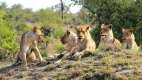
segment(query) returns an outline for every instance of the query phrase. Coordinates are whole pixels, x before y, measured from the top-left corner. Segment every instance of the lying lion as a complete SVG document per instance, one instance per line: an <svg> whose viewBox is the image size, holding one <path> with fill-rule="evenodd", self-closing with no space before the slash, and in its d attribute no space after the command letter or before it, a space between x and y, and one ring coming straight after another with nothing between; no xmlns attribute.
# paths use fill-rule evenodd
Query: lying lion
<svg viewBox="0 0 142 80"><path fill-rule="evenodd" d="M67 30L63 36L62 38L61 36L61 41L64 45L65 51L68 51L66 52L67 54L62 58L64 59L71 56L77 56L84 55L82 54L86 52L85 51L93 53L95 51L96 47L95 41L93 40L90 34L91 26L89 25L79 25L81 26L77 26L76 30L77 34L71 31ZM60 62L62 60L61 58Z"/></svg>
<svg viewBox="0 0 142 80"><path fill-rule="evenodd" d="M63 36L62 35L61 40L62 44L64 44L65 51L69 52L70 53L75 53L77 51L75 49L78 43L78 39L76 33L75 33L72 31L67 30Z"/></svg>

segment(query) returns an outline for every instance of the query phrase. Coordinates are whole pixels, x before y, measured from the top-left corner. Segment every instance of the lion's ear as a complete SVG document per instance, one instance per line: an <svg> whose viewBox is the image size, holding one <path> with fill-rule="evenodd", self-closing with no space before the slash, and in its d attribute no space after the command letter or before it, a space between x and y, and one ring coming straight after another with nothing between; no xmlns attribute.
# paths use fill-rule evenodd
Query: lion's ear
<svg viewBox="0 0 142 80"><path fill-rule="evenodd" d="M86 31L87 30L91 29L90 28L90 25L87 25Z"/></svg>
<svg viewBox="0 0 142 80"><path fill-rule="evenodd" d="M68 31L67 29L67 35L71 34L70 33L69 29Z"/></svg>
<svg viewBox="0 0 142 80"><path fill-rule="evenodd" d="M42 26L40 29L40 30L44 30L46 28Z"/></svg>
<svg viewBox="0 0 142 80"><path fill-rule="evenodd" d="M91 26L90 24L91 29L96 29L96 24L92 24Z"/></svg>
<svg viewBox="0 0 142 80"><path fill-rule="evenodd" d="M34 32L38 31L37 30L37 27L35 25L32 30Z"/></svg>
<svg viewBox="0 0 142 80"><path fill-rule="evenodd" d="M101 29L105 27L105 24L101 24Z"/></svg>
<svg viewBox="0 0 142 80"><path fill-rule="evenodd" d="M134 29L132 29L128 30L132 33L134 32Z"/></svg>
<svg viewBox="0 0 142 80"><path fill-rule="evenodd" d="M122 32L125 32L125 30L126 29L122 28Z"/></svg>
<svg viewBox="0 0 142 80"><path fill-rule="evenodd" d="M79 26L76 26L74 28L77 32L79 28Z"/></svg>
<svg viewBox="0 0 142 80"><path fill-rule="evenodd" d="M112 28L112 24L109 24L108 28L109 27L111 30Z"/></svg>

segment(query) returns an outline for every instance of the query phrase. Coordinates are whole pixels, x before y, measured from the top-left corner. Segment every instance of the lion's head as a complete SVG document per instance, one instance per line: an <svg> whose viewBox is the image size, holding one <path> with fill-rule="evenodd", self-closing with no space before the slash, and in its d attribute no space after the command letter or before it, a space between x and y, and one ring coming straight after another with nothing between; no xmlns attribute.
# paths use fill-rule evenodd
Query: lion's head
<svg viewBox="0 0 142 80"><path fill-rule="evenodd" d="M101 39L105 39L104 40L109 38L113 38L112 25L113 24L102 24L101 27L100 36L101 34Z"/></svg>
<svg viewBox="0 0 142 80"><path fill-rule="evenodd" d="M39 42L43 42L44 40L44 35L40 29L41 28L37 28L35 25L32 30L36 35L38 43Z"/></svg>
<svg viewBox="0 0 142 80"><path fill-rule="evenodd" d="M123 27L122 32L123 33L122 40L124 41L128 41L128 42L133 40L134 38L133 29L124 29Z"/></svg>
<svg viewBox="0 0 142 80"><path fill-rule="evenodd" d="M87 34L91 34L89 33L91 29L90 25L81 25L76 28L77 34L79 40L83 40L87 38L86 37L89 35Z"/></svg>
<svg viewBox="0 0 142 80"><path fill-rule="evenodd" d="M68 43L72 41L77 40L77 36L74 32L67 30L61 38L61 42L64 44Z"/></svg>

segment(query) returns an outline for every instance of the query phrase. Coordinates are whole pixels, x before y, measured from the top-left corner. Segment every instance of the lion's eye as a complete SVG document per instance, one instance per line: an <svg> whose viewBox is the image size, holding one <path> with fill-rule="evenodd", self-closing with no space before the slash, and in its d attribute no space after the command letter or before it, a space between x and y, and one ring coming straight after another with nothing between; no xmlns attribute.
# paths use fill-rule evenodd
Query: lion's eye
<svg viewBox="0 0 142 80"><path fill-rule="evenodd" d="M82 32L85 33L85 31Z"/></svg>
<svg viewBox="0 0 142 80"><path fill-rule="evenodd" d="M124 33L124 36L129 36L129 33Z"/></svg>
<svg viewBox="0 0 142 80"><path fill-rule="evenodd" d="M129 33L126 33L127 36L129 36Z"/></svg>
<svg viewBox="0 0 142 80"><path fill-rule="evenodd" d="M107 30L105 29L100 30L103 32L104 32Z"/></svg>

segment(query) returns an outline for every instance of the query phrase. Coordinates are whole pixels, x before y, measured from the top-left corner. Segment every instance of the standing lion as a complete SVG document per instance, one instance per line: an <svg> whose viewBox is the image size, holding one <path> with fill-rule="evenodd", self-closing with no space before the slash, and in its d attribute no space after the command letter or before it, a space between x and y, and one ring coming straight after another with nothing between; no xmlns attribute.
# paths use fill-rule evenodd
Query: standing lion
<svg viewBox="0 0 142 80"><path fill-rule="evenodd" d="M29 31L24 33L21 38L20 46L20 50L18 54L17 55L17 62L20 61L21 61L21 62L23 66L23 67L27 69L27 60L30 58L31 59L35 57L35 55L40 59L38 60L43 61L43 59L38 48L38 43L43 41L43 35L39 28L35 27L33 27L32 31ZM34 52L34 53L31 51L32 49Z"/></svg>

